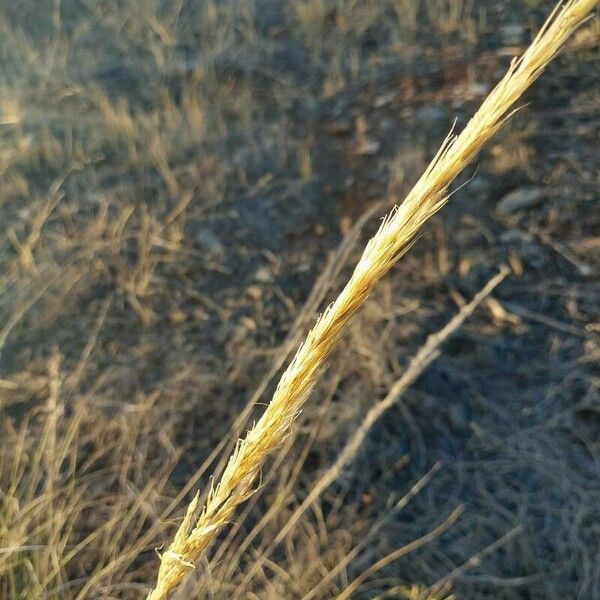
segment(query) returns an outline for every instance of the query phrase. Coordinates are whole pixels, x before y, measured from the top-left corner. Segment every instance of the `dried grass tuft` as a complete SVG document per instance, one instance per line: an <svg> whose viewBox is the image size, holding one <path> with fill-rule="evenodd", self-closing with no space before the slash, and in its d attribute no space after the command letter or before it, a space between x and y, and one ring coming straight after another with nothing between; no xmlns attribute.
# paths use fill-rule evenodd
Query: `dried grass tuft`
<svg viewBox="0 0 600 600"><path fill-rule="evenodd" d="M599 0L571 0L556 7L526 52L518 59L514 59L508 71L459 135L449 134L426 170L403 202L385 217L377 233L368 243L350 279L334 303L325 310L285 371L270 403L261 417L243 439L239 440L219 482L210 489L205 507L194 524L198 495L192 501L170 547L162 555L155 589L147 596L151 600L163 600L181 581L220 530L233 516L235 509L254 493L256 480L267 457L282 444L299 414L321 370L347 324L362 305L378 282L408 249L425 222L449 200L448 187L511 115L515 103L537 78L577 27L588 17Z"/></svg>

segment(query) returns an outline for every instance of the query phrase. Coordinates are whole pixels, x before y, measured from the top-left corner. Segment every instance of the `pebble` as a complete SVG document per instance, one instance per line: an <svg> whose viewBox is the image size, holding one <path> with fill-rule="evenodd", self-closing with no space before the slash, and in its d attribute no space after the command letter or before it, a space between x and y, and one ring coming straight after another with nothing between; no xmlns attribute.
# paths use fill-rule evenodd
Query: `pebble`
<svg viewBox="0 0 600 600"><path fill-rule="evenodd" d="M348 233L352 226L352 221L351 217L347 215L343 215L340 219L339 222L339 226L340 232L342 235L346 235Z"/></svg>
<svg viewBox="0 0 600 600"><path fill-rule="evenodd" d="M253 300L257 301L261 299L262 297L262 291L260 287L256 285L251 285L246 288L246 292L247 296Z"/></svg>
<svg viewBox="0 0 600 600"><path fill-rule="evenodd" d="M523 242L532 242L534 238L530 233L525 231L521 231L517 229L508 229L500 234L500 241L505 244L515 244Z"/></svg>
<svg viewBox="0 0 600 600"><path fill-rule="evenodd" d="M200 228L196 231L195 240L196 244L207 253L216 255L224 253L224 247L220 240L208 229L204 228Z"/></svg>
<svg viewBox="0 0 600 600"><path fill-rule="evenodd" d="M379 141L372 139L366 138L361 140L355 148L354 152L358 155L373 155L378 153L380 149L381 145Z"/></svg>
<svg viewBox="0 0 600 600"><path fill-rule="evenodd" d="M179 324L183 323L186 319L186 315L185 312L180 309L173 309L169 314L169 318L172 324Z"/></svg>
<svg viewBox="0 0 600 600"><path fill-rule="evenodd" d="M525 35L525 29L522 24L518 23L510 23L505 25L500 28L500 34L502 41L505 45L516 45L522 43Z"/></svg>
<svg viewBox="0 0 600 600"><path fill-rule="evenodd" d="M392 92L388 93L377 96L374 101L374 108L381 108L386 106L391 103L398 98L398 94L397 90Z"/></svg>
<svg viewBox="0 0 600 600"><path fill-rule="evenodd" d="M255 281L262 283L267 283L273 281L273 276L271 270L266 266L260 266L255 272L254 277Z"/></svg>
<svg viewBox="0 0 600 600"><path fill-rule="evenodd" d="M544 190L539 187L522 187L514 190L505 195L497 204L496 211L497 215L508 215L517 211L534 207L540 204L544 196Z"/></svg>
<svg viewBox="0 0 600 600"><path fill-rule="evenodd" d="M438 125L446 121L448 115L446 109L440 106L431 104L433 105L426 105L419 108L416 112L415 116L417 120L422 121L426 125Z"/></svg>
<svg viewBox="0 0 600 600"><path fill-rule="evenodd" d="M255 321L249 317L243 316L242 316L240 320L241 325L247 330L253 332L257 330L257 325Z"/></svg>

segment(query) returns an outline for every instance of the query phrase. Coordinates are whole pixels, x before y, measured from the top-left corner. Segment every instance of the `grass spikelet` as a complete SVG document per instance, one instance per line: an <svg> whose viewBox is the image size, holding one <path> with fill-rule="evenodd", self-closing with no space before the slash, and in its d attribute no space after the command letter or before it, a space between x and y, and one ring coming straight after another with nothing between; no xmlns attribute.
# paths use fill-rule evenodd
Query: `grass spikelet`
<svg viewBox="0 0 600 600"><path fill-rule="evenodd" d="M514 105L561 48L573 32L588 16L599 0L571 0L556 7L526 52L518 59L514 59L505 75L492 91L460 134L450 133L423 174L403 202L392 210L368 244L350 279L336 300L322 314L282 376L272 399L262 416L243 439L239 440L219 482L211 488L206 504L193 527L193 518L198 500L194 498L170 547L162 556L155 589L148 596L149 600L163 600L180 582L219 531L233 516L235 509L251 495L261 468L269 454L281 445L302 408L322 368L348 322L363 304L377 283L408 248L426 221L448 201L448 187L461 171L471 162L486 143L511 116Z"/></svg>

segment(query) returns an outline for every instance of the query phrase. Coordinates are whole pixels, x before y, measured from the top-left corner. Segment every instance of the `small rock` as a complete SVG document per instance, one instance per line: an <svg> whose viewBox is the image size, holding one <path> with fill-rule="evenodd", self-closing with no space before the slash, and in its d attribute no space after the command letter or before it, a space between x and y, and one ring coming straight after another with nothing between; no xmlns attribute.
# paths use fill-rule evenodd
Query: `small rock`
<svg viewBox="0 0 600 600"><path fill-rule="evenodd" d="M267 283L273 281L273 276L271 270L266 266L261 266L255 271L254 278L257 282L263 283Z"/></svg>
<svg viewBox="0 0 600 600"><path fill-rule="evenodd" d="M481 97L487 95L490 89L490 85L487 83L475 82L470 85L468 89L468 93L472 96L477 97Z"/></svg>
<svg viewBox="0 0 600 600"><path fill-rule="evenodd" d="M352 221L351 217L347 215L343 215L340 219L339 224L340 234L345 235L348 233L352 226Z"/></svg>
<svg viewBox="0 0 600 600"><path fill-rule="evenodd" d="M196 231L195 240L196 244L207 253L216 255L224 253L224 249L223 245L220 241L209 229L204 228L200 228Z"/></svg>
<svg viewBox="0 0 600 600"><path fill-rule="evenodd" d="M500 241L504 244L516 244L524 242L530 242L533 240L533 236L529 232L521 231L517 229L508 229L500 234Z"/></svg>
<svg viewBox="0 0 600 600"><path fill-rule="evenodd" d="M525 29L522 24L518 23L510 23L505 25L500 28L500 33L502 40L503 44L508 45L517 45L523 42L525 33Z"/></svg>
<svg viewBox="0 0 600 600"><path fill-rule="evenodd" d="M325 124L325 130L329 135L336 136L341 136L349 134L352 130L352 126L350 122L343 120L338 120Z"/></svg>
<svg viewBox="0 0 600 600"><path fill-rule="evenodd" d="M422 122L426 125L438 125L446 121L448 115L446 109L440 106L431 104L433 105L426 105L421 107L417 110L415 115L416 119Z"/></svg>
<svg viewBox="0 0 600 600"><path fill-rule="evenodd" d="M373 139L363 138L357 145L354 150L355 154L360 155L374 155L378 153L380 149L381 145L379 141Z"/></svg>
<svg viewBox="0 0 600 600"><path fill-rule="evenodd" d="M496 214L505 216L517 211L533 207L540 204L544 196L544 192L542 188L538 187L522 187L514 190L505 195L498 203L496 209Z"/></svg>
<svg viewBox="0 0 600 600"><path fill-rule="evenodd" d="M185 312L180 309L173 309L169 314L169 318L172 324L174 324L174 325L183 323L186 319L186 315Z"/></svg>
<svg viewBox="0 0 600 600"><path fill-rule="evenodd" d="M294 272L299 273L306 273L310 272L311 266L311 262L307 260L304 260L297 264L295 268L294 267Z"/></svg>
<svg viewBox="0 0 600 600"><path fill-rule="evenodd" d="M398 96L398 92L394 91L392 92L377 96L374 101L374 108L381 108L393 102Z"/></svg>
<svg viewBox="0 0 600 600"><path fill-rule="evenodd" d="M257 329L257 325L255 321L249 317L243 316L242 316L240 320L241 325L246 329L249 331L256 331Z"/></svg>
<svg viewBox="0 0 600 600"><path fill-rule="evenodd" d="M246 292L247 296L253 300L257 301L261 299L262 297L262 291L260 287L256 285L251 285L246 288Z"/></svg>
<svg viewBox="0 0 600 600"><path fill-rule="evenodd" d="M365 507L372 505L374 501L374 496L369 492L367 492L362 494L361 499L361 504Z"/></svg>

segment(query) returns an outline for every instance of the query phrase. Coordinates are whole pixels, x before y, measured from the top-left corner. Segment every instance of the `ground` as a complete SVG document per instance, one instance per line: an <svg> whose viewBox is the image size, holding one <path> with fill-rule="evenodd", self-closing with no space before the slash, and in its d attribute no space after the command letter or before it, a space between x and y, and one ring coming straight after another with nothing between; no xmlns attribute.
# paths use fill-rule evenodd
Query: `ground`
<svg viewBox="0 0 600 600"><path fill-rule="evenodd" d="M473 2L457 0L117 1L0 2L0 215L3 234L0 249L0 596L8 598L144 598L154 579L159 558L196 488L205 491L240 433L261 414L280 373L315 317L339 291L382 215L408 191L452 126L460 130L517 53L526 46L552 8L552 2ZM527 94L520 110L455 185L453 197L377 290L343 339L282 453L264 470L261 488L194 571L181 598L333 598L365 572L353 598L600 598L600 413L598 367L600 331L599 102L598 19L589 21ZM440 356L372 429L358 454L279 546L265 550L372 406L385 395L429 335L441 328L505 264L511 273L443 348ZM410 547L458 509L463 511L427 542ZM406 506L394 507L424 475L428 479ZM407 551L379 570L371 567L399 548Z"/></svg>

